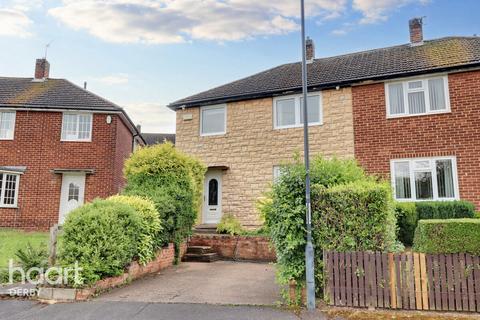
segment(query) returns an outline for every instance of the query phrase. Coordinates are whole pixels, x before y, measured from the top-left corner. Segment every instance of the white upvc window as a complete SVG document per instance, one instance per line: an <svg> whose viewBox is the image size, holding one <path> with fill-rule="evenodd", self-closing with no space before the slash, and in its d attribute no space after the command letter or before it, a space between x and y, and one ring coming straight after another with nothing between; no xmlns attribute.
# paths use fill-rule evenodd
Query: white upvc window
<svg viewBox="0 0 480 320"><path fill-rule="evenodd" d="M275 129L291 128L303 126L304 121L303 110L303 94L298 95L284 96L274 98L273 103L274 125ZM307 102L308 121L309 125L321 125L323 122L322 97L321 92L308 94L308 104Z"/></svg>
<svg viewBox="0 0 480 320"><path fill-rule="evenodd" d="M296 95L277 97L273 99L273 126L275 129L294 128L303 126L303 95L299 94ZM308 113L308 125L320 125L323 123L322 96L321 92L313 93L308 95L307 111Z"/></svg>
<svg viewBox="0 0 480 320"><path fill-rule="evenodd" d="M218 105L206 106L200 108L200 136L222 135L226 133L226 127L227 111L226 104L222 104Z"/></svg>
<svg viewBox="0 0 480 320"><path fill-rule="evenodd" d="M0 140L13 140L14 138L15 122L16 116L16 112L14 111L0 111Z"/></svg>
<svg viewBox="0 0 480 320"><path fill-rule="evenodd" d="M277 182L280 177L282 174L282 166L278 165L274 165L273 168L273 181L276 182Z"/></svg>
<svg viewBox="0 0 480 320"><path fill-rule="evenodd" d="M61 141L91 141L92 131L92 114L88 113L63 113Z"/></svg>
<svg viewBox="0 0 480 320"><path fill-rule="evenodd" d="M385 88L387 111L387 117L391 118L395 117L410 116L450 112L450 106L448 84L448 76L438 76L436 77L409 79L404 81L394 82L389 82L385 83Z"/></svg>
<svg viewBox="0 0 480 320"><path fill-rule="evenodd" d="M391 180L396 200L403 201L417 201L440 200L459 200L459 195L456 157L437 157L435 158L396 159L391 161Z"/></svg>
<svg viewBox="0 0 480 320"><path fill-rule="evenodd" d="M7 172L0 172L0 208L12 208L17 207L18 195L19 186L20 174L11 173Z"/></svg>

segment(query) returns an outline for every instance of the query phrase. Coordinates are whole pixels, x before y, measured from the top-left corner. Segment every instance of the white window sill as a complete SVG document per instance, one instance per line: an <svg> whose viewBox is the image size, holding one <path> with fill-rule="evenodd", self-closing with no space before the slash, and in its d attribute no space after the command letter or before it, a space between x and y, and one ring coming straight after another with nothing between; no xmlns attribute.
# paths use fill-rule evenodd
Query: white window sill
<svg viewBox="0 0 480 320"><path fill-rule="evenodd" d="M87 140L67 139L62 139L59 141L64 142L92 142L92 140L91 139Z"/></svg>
<svg viewBox="0 0 480 320"><path fill-rule="evenodd" d="M0 209L17 209L19 208L18 205L14 205L10 206L0 205Z"/></svg>
<svg viewBox="0 0 480 320"><path fill-rule="evenodd" d="M387 119L405 118L412 117L416 117L427 116L431 115L444 114L451 113L451 110L444 110L440 111L430 112L418 114L405 114L391 115L387 115Z"/></svg>
<svg viewBox="0 0 480 320"><path fill-rule="evenodd" d="M302 124L294 124L296 125L279 126L274 126L274 129L281 129L298 128L303 128L304 125ZM309 127L314 126L320 126L324 124L321 122L316 122L314 123L309 123L308 125Z"/></svg>
<svg viewBox="0 0 480 320"><path fill-rule="evenodd" d="M421 202L438 201L458 201L461 199L457 198L444 198L420 199L396 199L395 197L395 201L400 202Z"/></svg>
<svg viewBox="0 0 480 320"><path fill-rule="evenodd" d="M219 133L212 133L200 134L201 137L218 136L225 135L226 133L227 132L223 132Z"/></svg>
<svg viewBox="0 0 480 320"><path fill-rule="evenodd" d="M13 138L0 138L0 141L12 141L15 139Z"/></svg>

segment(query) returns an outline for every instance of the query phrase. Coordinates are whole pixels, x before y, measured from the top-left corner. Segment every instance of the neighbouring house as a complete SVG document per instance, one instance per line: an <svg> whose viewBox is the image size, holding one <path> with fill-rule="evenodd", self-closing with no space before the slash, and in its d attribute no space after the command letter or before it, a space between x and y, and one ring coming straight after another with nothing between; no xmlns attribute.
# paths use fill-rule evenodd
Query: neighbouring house
<svg viewBox="0 0 480 320"><path fill-rule="evenodd" d="M161 144L166 142L170 142L175 145L175 134L159 133L141 133L142 136L146 144L146 145L150 145Z"/></svg>
<svg viewBox="0 0 480 320"><path fill-rule="evenodd" d="M145 144L143 139L124 110L118 106L64 79L49 78L49 62L45 59L38 59L36 63L35 78L0 77L0 227L6 227L30 229L45 229L57 223L62 223L69 212L86 201L90 201L97 197L106 197L120 191L124 183L122 171L124 161L136 146Z"/></svg>
<svg viewBox="0 0 480 320"><path fill-rule="evenodd" d="M410 19L410 43L396 46L319 59L315 59L312 39L307 40L308 79L309 97L308 106L311 153L346 158L356 158L368 172L382 175L392 181L395 197L400 201L443 200L464 199L472 201L480 210L480 191L477 186L480 179L480 170L477 163L480 158L480 37L448 37L424 41L421 18ZM280 171L281 162L291 159L294 152L303 150L301 78L301 64L297 62L282 65L239 80L174 102L168 106L177 112L176 147L203 160L209 168L206 177L202 223L217 223L223 213L233 213L246 227L255 227L261 223L255 209L255 203Z"/></svg>

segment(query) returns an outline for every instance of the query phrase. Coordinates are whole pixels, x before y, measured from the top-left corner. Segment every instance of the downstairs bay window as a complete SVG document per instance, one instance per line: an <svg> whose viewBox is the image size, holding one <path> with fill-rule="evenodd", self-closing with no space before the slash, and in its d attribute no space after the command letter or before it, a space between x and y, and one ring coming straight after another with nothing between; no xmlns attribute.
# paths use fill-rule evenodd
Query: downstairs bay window
<svg viewBox="0 0 480 320"><path fill-rule="evenodd" d="M457 200L459 197L456 161L455 157L439 157L436 158L400 159L391 161L391 170L392 184L394 191L395 199L402 201L443 200Z"/></svg>

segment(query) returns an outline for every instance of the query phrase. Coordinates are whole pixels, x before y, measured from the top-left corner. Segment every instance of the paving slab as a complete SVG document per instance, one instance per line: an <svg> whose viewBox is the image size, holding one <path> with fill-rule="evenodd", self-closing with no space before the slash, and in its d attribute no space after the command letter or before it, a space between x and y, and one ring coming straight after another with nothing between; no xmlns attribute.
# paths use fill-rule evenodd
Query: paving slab
<svg viewBox="0 0 480 320"><path fill-rule="evenodd" d="M186 262L179 265L162 271L158 274L135 281L124 287L115 289L98 297L95 301L127 301L173 303L198 303L240 305L274 305L281 300L279 287L275 281L275 267L270 264L223 261L219 261L212 263L202 263Z"/></svg>

